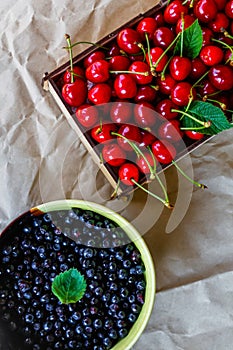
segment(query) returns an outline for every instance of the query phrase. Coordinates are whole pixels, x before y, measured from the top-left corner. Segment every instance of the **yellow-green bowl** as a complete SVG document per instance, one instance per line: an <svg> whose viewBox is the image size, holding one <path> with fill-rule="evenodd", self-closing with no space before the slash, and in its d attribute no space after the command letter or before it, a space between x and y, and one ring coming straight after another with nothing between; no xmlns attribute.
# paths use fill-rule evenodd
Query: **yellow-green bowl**
<svg viewBox="0 0 233 350"><path fill-rule="evenodd" d="M111 220L124 230L128 237L136 246L140 252L145 268L145 277L146 281L145 298L141 311L136 321L132 326L127 336L119 341L111 350L130 350L137 341L143 332L146 326L151 314L155 298L155 271L152 258L147 246L138 232L130 223L117 213L106 207L92 202L80 200L59 200L46 203L30 209L30 212L34 215L39 215L45 213L49 213L64 210L69 210L73 208L78 208L95 212Z"/></svg>

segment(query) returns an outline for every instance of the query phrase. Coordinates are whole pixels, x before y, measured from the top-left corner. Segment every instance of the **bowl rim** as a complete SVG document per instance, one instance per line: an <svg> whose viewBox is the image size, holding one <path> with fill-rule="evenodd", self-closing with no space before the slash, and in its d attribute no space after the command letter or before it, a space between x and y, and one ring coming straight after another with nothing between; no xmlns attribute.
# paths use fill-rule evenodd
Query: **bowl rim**
<svg viewBox="0 0 233 350"><path fill-rule="evenodd" d="M130 350L140 337L144 330L148 322L151 315L155 300L156 290L156 275L153 260L149 250L145 242L142 237L133 225L119 214L113 210L103 205L90 201L74 199L62 199L44 203L31 208L29 212L36 216L54 211L65 210L69 210L72 208L78 208L86 210L91 210L112 220L123 229L131 241L133 241L136 246L140 251L145 267L146 286L145 295L145 301L142 307L142 309L136 321L132 326L127 336L119 341L110 350ZM16 218L4 229L2 233L6 231L17 219ZM18 216L18 219L24 216L27 212Z"/></svg>

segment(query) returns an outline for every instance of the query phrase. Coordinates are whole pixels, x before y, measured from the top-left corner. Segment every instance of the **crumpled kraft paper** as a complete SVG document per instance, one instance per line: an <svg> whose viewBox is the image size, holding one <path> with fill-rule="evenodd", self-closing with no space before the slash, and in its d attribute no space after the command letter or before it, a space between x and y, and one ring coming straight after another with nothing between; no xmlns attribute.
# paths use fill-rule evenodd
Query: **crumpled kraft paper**
<svg viewBox="0 0 233 350"><path fill-rule="evenodd" d="M111 32L140 13L144 12L155 5L155 1L126 1L121 0L60 1L7 0L1 3L0 40L1 49L0 62L0 94L1 98L0 131L0 229L2 230L17 216L31 207L50 200L73 198L95 201L117 211L134 224L145 240L152 254L157 272L157 296L150 320L143 334L133 349L160 350L231 350L233 341L233 255L232 204L233 186L232 173L233 131L230 130L214 137L179 162L180 166L197 180L206 184L209 189L203 190L193 187L183 178L178 175L174 167L169 168L161 177L168 190L171 200L178 203L173 214L157 201L138 190L126 200L108 201L113 190L67 122L50 94L42 90L41 81L44 72L49 72L68 60L67 53L63 50L65 33L69 33L74 40L95 42ZM153 191L159 191L158 183L154 182L148 186ZM87 47L83 44L75 48L75 54Z"/></svg>

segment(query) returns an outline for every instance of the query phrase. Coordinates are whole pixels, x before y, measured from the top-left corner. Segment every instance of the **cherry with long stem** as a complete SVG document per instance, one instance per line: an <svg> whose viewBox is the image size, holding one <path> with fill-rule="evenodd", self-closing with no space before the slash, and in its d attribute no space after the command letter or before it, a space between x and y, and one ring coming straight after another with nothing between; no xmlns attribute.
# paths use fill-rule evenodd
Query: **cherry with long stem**
<svg viewBox="0 0 233 350"><path fill-rule="evenodd" d="M138 157L141 156L145 161L150 171L150 180L157 179L163 191L165 198L165 200L154 194L153 195L154 197L158 199L164 203L168 203L165 205L169 207L174 207L170 204L167 192L164 186L157 173L156 172L156 160L150 148L148 146L148 149L152 157L154 164L153 168L150 163L144 154L134 142L132 142L123 135L120 134L115 132L112 132L112 135L114 135L118 137L120 137L127 141L132 148L135 152ZM139 187L145 190L143 186L139 185L138 187ZM145 191L148 193L149 193L147 190ZM115 190L114 193L116 192Z"/></svg>

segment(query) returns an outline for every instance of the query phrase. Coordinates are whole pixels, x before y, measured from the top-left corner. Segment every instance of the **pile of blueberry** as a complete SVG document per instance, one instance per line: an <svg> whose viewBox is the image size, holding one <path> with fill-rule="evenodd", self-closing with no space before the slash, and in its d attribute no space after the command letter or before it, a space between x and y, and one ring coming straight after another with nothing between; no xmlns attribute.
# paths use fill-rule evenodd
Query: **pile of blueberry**
<svg viewBox="0 0 233 350"><path fill-rule="evenodd" d="M140 252L134 243L130 242L124 231L113 221L91 211L74 208L69 210L58 211L47 214L34 215L30 212L26 213L11 224L3 233L0 238L0 323L10 332L14 332L14 337L18 337L13 350L29 349L38 350L73 349L102 350L110 349L121 339L126 337L139 315L144 302L146 284L145 275L145 269ZM87 286L84 296L77 303L67 304L62 304L56 296L51 291L52 282L57 275L73 267L77 268L85 278Z"/></svg>

